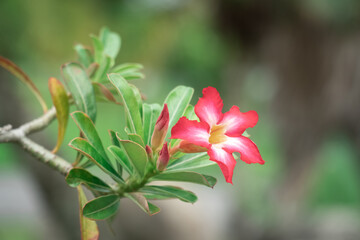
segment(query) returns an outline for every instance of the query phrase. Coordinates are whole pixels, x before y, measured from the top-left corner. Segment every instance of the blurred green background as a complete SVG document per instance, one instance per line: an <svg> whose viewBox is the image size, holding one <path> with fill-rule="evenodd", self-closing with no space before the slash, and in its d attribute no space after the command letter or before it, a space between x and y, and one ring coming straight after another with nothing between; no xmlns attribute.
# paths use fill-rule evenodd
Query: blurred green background
<svg viewBox="0 0 360 240"><path fill-rule="evenodd" d="M192 206L176 201L160 202L161 213L152 217L146 216L130 203L124 203L112 226L114 235L105 223L100 223L100 239L322 239L360 239L360 33L360 2L356 0L197 0L105 0L101 1L1 0L0 5L0 54L16 63L31 77L50 104L47 81L50 76L60 78L60 64L77 59L73 47L77 43L91 44L89 34L97 34L102 26L107 26L122 36L122 46L117 62L138 62L145 66L146 79L134 82L146 96L148 102L162 102L170 90L181 83L196 88L192 104L200 97L202 88L212 86L217 88L224 100L225 110L236 104L244 111L256 110L260 117L258 125L249 131L266 162L264 166L239 163L235 169L233 186L226 184L218 168L202 170L214 172L219 180L218 186L211 190L191 185L185 185L199 194L199 202ZM0 240L43 239L80 239L76 190L66 186L64 179L23 152L17 145L0 144ZM41 108L28 89L8 73L0 68L0 126L10 124L17 126L42 114ZM97 125L105 144L109 144L107 129L121 130L123 108L99 102ZM53 123L45 132L33 135L34 139L50 149L56 144L57 125ZM72 160L76 153L65 144L79 133L71 120L60 155Z"/></svg>

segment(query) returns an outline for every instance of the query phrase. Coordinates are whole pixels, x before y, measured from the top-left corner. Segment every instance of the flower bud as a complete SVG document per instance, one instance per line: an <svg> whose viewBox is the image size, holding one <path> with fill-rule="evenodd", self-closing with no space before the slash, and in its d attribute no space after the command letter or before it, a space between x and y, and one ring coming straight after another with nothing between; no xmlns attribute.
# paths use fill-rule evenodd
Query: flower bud
<svg viewBox="0 0 360 240"><path fill-rule="evenodd" d="M205 152L209 150L207 148L196 145L184 140L182 140L179 145L179 151L183 152L184 153L194 153Z"/></svg>
<svg viewBox="0 0 360 240"><path fill-rule="evenodd" d="M169 113L168 108L166 103L155 125L153 134L151 140L151 146L154 152L157 152L161 147L165 139L169 125Z"/></svg>
<svg viewBox="0 0 360 240"><path fill-rule="evenodd" d="M150 146L148 145L146 145L145 149L148 156L148 159L152 162L154 162L153 157L153 152Z"/></svg>
<svg viewBox="0 0 360 240"><path fill-rule="evenodd" d="M166 167L168 164L170 156L169 155L168 147L167 142L165 142L162 149L161 150L159 154L159 157L157 161L157 168L159 171L163 171Z"/></svg>

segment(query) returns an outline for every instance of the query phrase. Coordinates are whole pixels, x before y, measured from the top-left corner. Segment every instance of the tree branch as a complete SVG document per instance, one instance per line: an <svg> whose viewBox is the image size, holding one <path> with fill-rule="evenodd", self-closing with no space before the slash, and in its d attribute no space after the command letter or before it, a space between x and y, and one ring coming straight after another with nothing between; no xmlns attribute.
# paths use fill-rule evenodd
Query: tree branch
<svg viewBox="0 0 360 240"><path fill-rule="evenodd" d="M48 126L56 117L56 110L53 106L51 109L47 111L44 115L34 120L29 122L22 125L16 129L12 129L11 125L7 125L1 128L0 129L0 143L4 143L11 142L17 143L24 149L36 158L45 164L61 173L61 174L65 175L69 172L72 167L72 165L68 162L62 158L54 154L40 145L36 143L26 136L30 134L41 130Z"/></svg>

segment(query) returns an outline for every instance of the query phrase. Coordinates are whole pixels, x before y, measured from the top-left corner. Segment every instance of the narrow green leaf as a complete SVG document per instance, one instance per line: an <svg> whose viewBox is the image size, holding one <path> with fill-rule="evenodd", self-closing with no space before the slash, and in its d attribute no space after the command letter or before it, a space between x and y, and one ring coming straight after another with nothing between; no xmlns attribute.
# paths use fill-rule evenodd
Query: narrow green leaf
<svg viewBox="0 0 360 240"><path fill-rule="evenodd" d="M74 47L74 48L78 55L79 61L85 68L87 68L92 64L94 60L90 49L89 48L84 46L81 44L76 44Z"/></svg>
<svg viewBox="0 0 360 240"><path fill-rule="evenodd" d="M66 177L66 181L68 185L72 187L76 187L80 185L82 183L86 184L93 189L94 189L98 191L107 192L111 191L111 187L103 181L86 170L81 168L74 168L72 169L71 169Z"/></svg>
<svg viewBox="0 0 360 240"><path fill-rule="evenodd" d="M145 170L148 163L148 159L146 151L142 146L135 142L127 140L123 140L119 139L120 142L123 147L124 148L132 163L135 168L140 175L140 176L144 176Z"/></svg>
<svg viewBox="0 0 360 240"><path fill-rule="evenodd" d="M110 176L116 181L121 182L123 182L123 180L119 174L116 171L110 164L107 160L105 160L103 156L88 142L84 139L80 138L74 138L69 144L69 146L78 151L87 157L97 165L101 169Z"/></svg>
<svg viewBox="0 0 360 240"><path fill-rule="evenodd" d="M104 54L107 55L114 61L116 57L117 56L121 46L121 40L120 36L116 33L115 32L111 32L108 28L105 27L101 29L100 35L100 39L104 47Z"/></svg>
<svg viewBox="0 0 360 240"><path fill-rule="evenodd" d="M170 137L172 128L179 119L181 117L182 117L192 97L194 91L193 88L182 86L178 86L171 91L165 100L166 105L167 104L169 111L169 130L167 134L166 139Z"/></svg>
<svg viewBox="0 0 360 240"><path fill-rule="evenodd" d="M76 187L78 191L79 205L80 210L79 213L80 219L81 235L81 239L84 240L98 240L99 236L99 231L96 222L87 218L84 218L82 211L83 206L87 203L87 199L83 191L81 186Z"/></svg>
<svg viewBox="0 0 360 240"><path fill-rule="evenodd" d="M145 75L143 73L137 72L129 72L125 73L121 73L121 76L128 81L130 80L143 79L145 78Z"/></svg>
<svg viewBox="0 0 360 240"><path fill-rule="evenodd" d="M50 91L51 97L56 110L56 114L58 122L58 130L57 143L54 149L53 148L53 153L57 152L61 145L63 141L68 120L69 110L69 106L68 97L65 89L60 81L55 78L50 78L48 82L48 86Z"/></svg>
<svg viewBox="0 0 360 240"><path fill-rule="evenodd" d="M62 74L69 91L70 91L77 107L77 109L88 114L93 121L95 121L96 115L96 104L94 91L91 82L86 73L85 69L80 65L76 63L69 63L62 66Z"/></svg>
<svg viewBox="0 0 360 240"><path fill-rule="evenodd" d="M109 162L109 160L106 153L101 140L98 134L94 124L90 118L89 117L89 116L82 112L78 111L76 111L71 114L71 115L78 127L81 131L83 135L88 141L96 150L99 153L103 156L103 158Z"/></svg>
<svg viewBox="0 0 360 240"><path fill-rule="evenodd" d="M108 130L112 144L118 147L120 147L120 143L116 135L116 132L112 130Z"/></svg>
<svg viewBox="0 0 360 240"><path fill-rule="evenodd" d="M139 109L138 100L137 102L136 97L132 88L119 74L109 74L108 76L111 83L114 85L118 92L121 97L125 110L131 133L136 133L142 137L143 137L143 132L141 115Z"/></svg>
<svg viewBox="0 0 360 240"><path fill-rule="evenodd" d="M171 186L146 186L142 188L141 187L140 192L150 194L160 195L164 195L164 197L168 196L172 196L182 201L187 202L193 203L197 201L197 196L193 193L189 191L184 190L180 188Z"/></svg>
<svg viewBox="0 0 360 240"><path fill-rule="evenodd" d="M130 133L128 134L129 140L130 140L137 143L145 149L145 145L143 139L137 134Z"/></svg>
<svg viewBox="0 0 360 240"><path fill-rule="evenodd" d="M129 173L129 175L133 175L133 166L126 153L119 147L112 145L114 146L109 146L108 149L113 155L117 161L118 162L119 162L124 169L125 171Z"/></svg>
<svg viewBox="0 0 360 240"><path fill-rule="evenodd" d="M138 71L143 69L143 65L135 63L125 63L120 65L119 65L113 68L112 71L113 73L117 73L122 74L127 73L138 72Z"/></svg>
<svg viewBox="0 0 360 240"><path fill-rule="evenodd" d="M135 85L131 84L129 84L129 85L132 89L134 93L134 95L138 104L140 115L141 117L142 115L142 97L140 91Z"/></svg>
<svg viewBox="0 0 360 240"><path fill-rule="evenodd" d="M156 206L148 202L146 198L140 193L125 193L124 195L135 203L145 212L151 216L161 211L160 210L157 206Z"/></svg>
<svg viewBox="0 0 360 240"><path fill-rule="evenodd" d="M174 181L189 182L204 185L210 187L214 187L217 181L214 177L193 172L170 172L172 173L162 172L164 173L155 176L150 179L152 181L158 180L163 181Z"/></svg>
<svg viewBox="0 0 360 240"><path fill-rule="evenodd" d="M103 84L96 82L92 82L92 83L96 97L97 102L98 101L107 102L111 102L116 104L120 104L115 98L109 89L106 88Z"/></svg>
<svg viewBox="0 0 360 240"><path fill-rule="evenodd" d="M146 199L151 200L164 200L173 199L177 197L174 197L174 196L170 194L168 195L162 194L160 195L147 193L143 193L143 195Z"/></svg>
<svg viewBox="0 0 360 240"><path fill-rule="evenodd" d="M94 80L92 81L98 82L102 80L102 79L106 79L106 75L111 66L111 63L112 59L108 56L104 55L102 58L101 63L100 62L99 66L95 72L95 73L92 79Z"/></svg>
<svg viewBox="0 0 360 240"><path fill-rule="evenodd" d="M144 103L143 106L143 116L144 136L144 141L146 145L150 145L151 139L152 134L158 117L159 117L161 110L162 110L160 105L158 104L148 104Z"/></svg>
<svg viewBox="0 0 360 240"><path fill-rule="evenodd" d="M102 64L102 62L104 54L104 46L100 39L96 36L94 35L90 35L93 44L94 52L94 61L100 65Z"/></svg>
<svg viewBox="0 0 360 240"><path fill-rule="evenodd" d="M211 166L217 164L214 162L209 160L209 155L205 152L202 153L186 154L183 156L169 163L169 164L166 169L167 172L182 171L187 171L195 169L200 168Z"/></svg>
<svg viewBox="0 0 360 240"><path fill-rule="evenodd" d="M94 199L86 203L86 204L83 208L83 213L84 217L89 218L95 220L103 220L108 218L114 215L118 209L119 207L120 200L119 196L115 195L105 195L107 196L102 196Z"/></svg>
<svg viewBox="0 0 360 240"><path fill-rule="evenodd" d="M25 72L22 71L20 67L19 67L14 63L8 59L4 58L5 57L0 56L0 66L1 66L12 74L16 77L26 85L28 86L38 100L41 105L44 112L48 110L46 103L37 87Z"/></svg>

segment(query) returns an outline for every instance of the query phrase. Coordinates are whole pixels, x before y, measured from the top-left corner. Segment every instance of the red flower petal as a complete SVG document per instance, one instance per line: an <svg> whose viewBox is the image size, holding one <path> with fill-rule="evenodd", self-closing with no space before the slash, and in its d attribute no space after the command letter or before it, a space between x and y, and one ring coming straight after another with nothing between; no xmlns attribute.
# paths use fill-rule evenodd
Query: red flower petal
<svg viewBox="0 0 360 240"><path fill-rule="evenodd" d="M222 148L227 151L232 153L233 152L238 152L241 154L240 159L245 162L249 164L252 163L256 163L263 164L265 163L261 156L257 147L254 142L249 139L249 138L242 136L238 137L228 137L226 142L222 143L221 144Z"/></svg>
<svg viewBox="0 0 360 240"><path fill-rule="evenodd" d="M210 128L211 127L218 123L221 119L223 114L222 115L223 102L218 92L215 88L211 87L208 87L203 89L203 97L199 99L198 103L195 106L195 112L196 114L199 118L201 122L205 122L209 124Z"/></svg>
<svg viewBox="0 0 360 240"><path fill-rule="evenodd" d="M195 120L189 120L185 117L181 117L179 120L172 129L171 132L171 139L180 139L185 140L196 145L197 145L208 148L210 144L209 141L210 133L210 129L208 124L204 122L199 122Z"/></svg>
<svg viewBox="0 0 360 240"><path fill-rule="evenodd" d="M232 155L232 154L220 148L218 148L214 146L213 146L208 150L208 154L210 157L210 159L218 164L225 178L226 182L231 183L232 183L232 179L233 173L236 163L236 161Z"/></svg>
<svg viewBox="0 0 360 240"><path fill-rule="evenodd" d="M244 113L240 112L239 107L235 106L233 106L229 111L224 114L222 119L219 123L219 125L224 125L226 126L226 130L225 134L234 137L241 136L246 129L250 127L254 127L257 123L258 119L258 115L257 112L253 111L249 111Z"/></svg>

